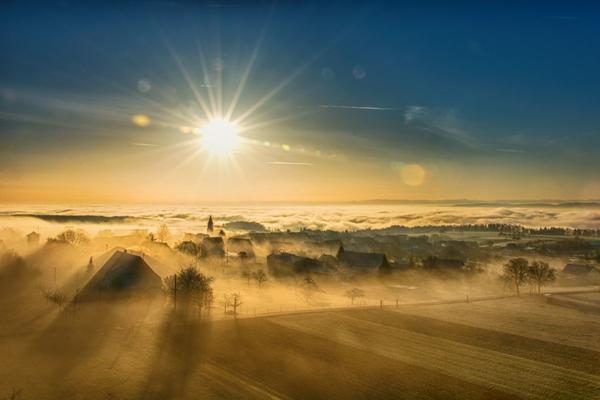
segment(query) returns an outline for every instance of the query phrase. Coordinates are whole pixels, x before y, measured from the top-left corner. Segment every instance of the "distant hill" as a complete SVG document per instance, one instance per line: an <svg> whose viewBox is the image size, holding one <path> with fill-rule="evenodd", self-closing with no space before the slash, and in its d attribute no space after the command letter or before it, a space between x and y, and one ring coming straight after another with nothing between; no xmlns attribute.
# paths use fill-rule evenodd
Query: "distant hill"
<svg viewBox="0 0 600 400"><path fill-rule="evenodd" d="M232 222L224 223L223 227L228 230L240 230L252 232L264 232L268 231L265 226L257 222L249 221L234 221Z"/></svg>

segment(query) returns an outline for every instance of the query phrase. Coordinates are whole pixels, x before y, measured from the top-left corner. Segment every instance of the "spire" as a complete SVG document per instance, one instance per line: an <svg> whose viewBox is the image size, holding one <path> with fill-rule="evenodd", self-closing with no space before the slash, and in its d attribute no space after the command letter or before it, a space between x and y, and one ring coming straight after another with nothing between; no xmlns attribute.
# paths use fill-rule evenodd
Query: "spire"
<svg viewBox="0 0 600 400"><path fill-rule="evenodd" d="M208 224L207 227L207 231L208 233L212 233L213 231L213 221L212 216L209 216Z"/></svg>

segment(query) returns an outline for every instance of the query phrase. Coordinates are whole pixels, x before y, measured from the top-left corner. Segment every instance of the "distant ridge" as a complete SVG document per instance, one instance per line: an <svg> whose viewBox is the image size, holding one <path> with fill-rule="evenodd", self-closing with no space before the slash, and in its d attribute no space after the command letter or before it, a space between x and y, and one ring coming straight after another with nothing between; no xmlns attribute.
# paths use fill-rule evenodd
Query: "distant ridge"
<svg viewBox="0 0 600 400"><path fill-rule="evenodd" d="M462 199L450 200L404 200L382 199L369 200L352 202L352 204L381 204L385 205L402 204L407 204L448 205L456 207L562 207L566 208L587 207L600 207L600 200L584 200L580 201L574 200L563 201L545 200L515 200L497 201L499 200L486 201Z"/></svg>

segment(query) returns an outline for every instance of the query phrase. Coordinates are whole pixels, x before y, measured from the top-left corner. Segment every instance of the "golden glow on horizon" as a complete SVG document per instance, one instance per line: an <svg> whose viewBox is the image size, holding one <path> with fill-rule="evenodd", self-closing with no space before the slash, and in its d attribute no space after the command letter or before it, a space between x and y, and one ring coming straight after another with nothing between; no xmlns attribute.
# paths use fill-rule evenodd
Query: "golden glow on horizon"
<svg viewBox="0 0 600 400"><path fill-rule="evenodd" d="M202 147L211 155L220 156L224 156L231 155L238 147L240 143L240 138L238 135L238 127L233 123L223 119L218 118L208 121L200 130Z"/></svg>

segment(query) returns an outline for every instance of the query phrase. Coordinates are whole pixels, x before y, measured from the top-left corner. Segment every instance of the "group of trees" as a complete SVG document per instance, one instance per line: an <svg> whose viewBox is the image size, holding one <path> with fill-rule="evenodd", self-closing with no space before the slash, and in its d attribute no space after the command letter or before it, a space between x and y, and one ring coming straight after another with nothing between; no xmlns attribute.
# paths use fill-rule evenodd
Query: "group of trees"
<svg viewBox="0 0 600 400"><path fill-rule="evenodd" d="M360 289L356 288L352 288L352 289L347 290L344 295L346 297L350 298L352 306L354 304L354 300L357 298L364 297L365 295L364 291Z"/></svg>
<svg viewBox="0 0 600 400"><path fill-rule="evenodd" d="M555 280L555 270L550 267L548 263L540 261L534 261L530 263L526 258L512 258L503 266L503 273L502 277L506 283L514 286L517 294L520 295L520 287L525 284L529 284L537 288L537 292L540 293L542 287L547 285Z"/></svg>
<svg viewBox="0 0 600 400"><path fill-rule="evenodd" d="M241 276L245 279L246 279L249 286L251 280L255 280L260 288L261 288L264 283L268 280L267 274L265 273L263 269L259 269L256 271L252 272L246 269L241 272Z"/></svg>
<svg viewBox="0 0 600 400"><path fill-rule="evenodd" d="M195 267L190 266L182 269L176 274L166 277L165 282L166 290L173 298L175 305L182 304L186 309L191 306L196 307L201 315L203 308L209 312L215 299L211 285L214 279L203 274Z"/></svg>
<svg viewBox="0 0 600 400"><path fill-rule="evenodd" d="M77 229L77 230L72 229L68 229L60 233L54 238L49 238L48 241L50 243L56 242L63 243L67 243L75 246L86 245L90 243L90 239L88 235L82 230Z"/></svg>
<svg viewBox="0 0 600 400"><path fill-rule="evenodd" d="M236 317L238 309L243 304L241 294L237 293L227 294L223 295L222 303L224 307L224 313L226 314L230 311Z"/></svg>

